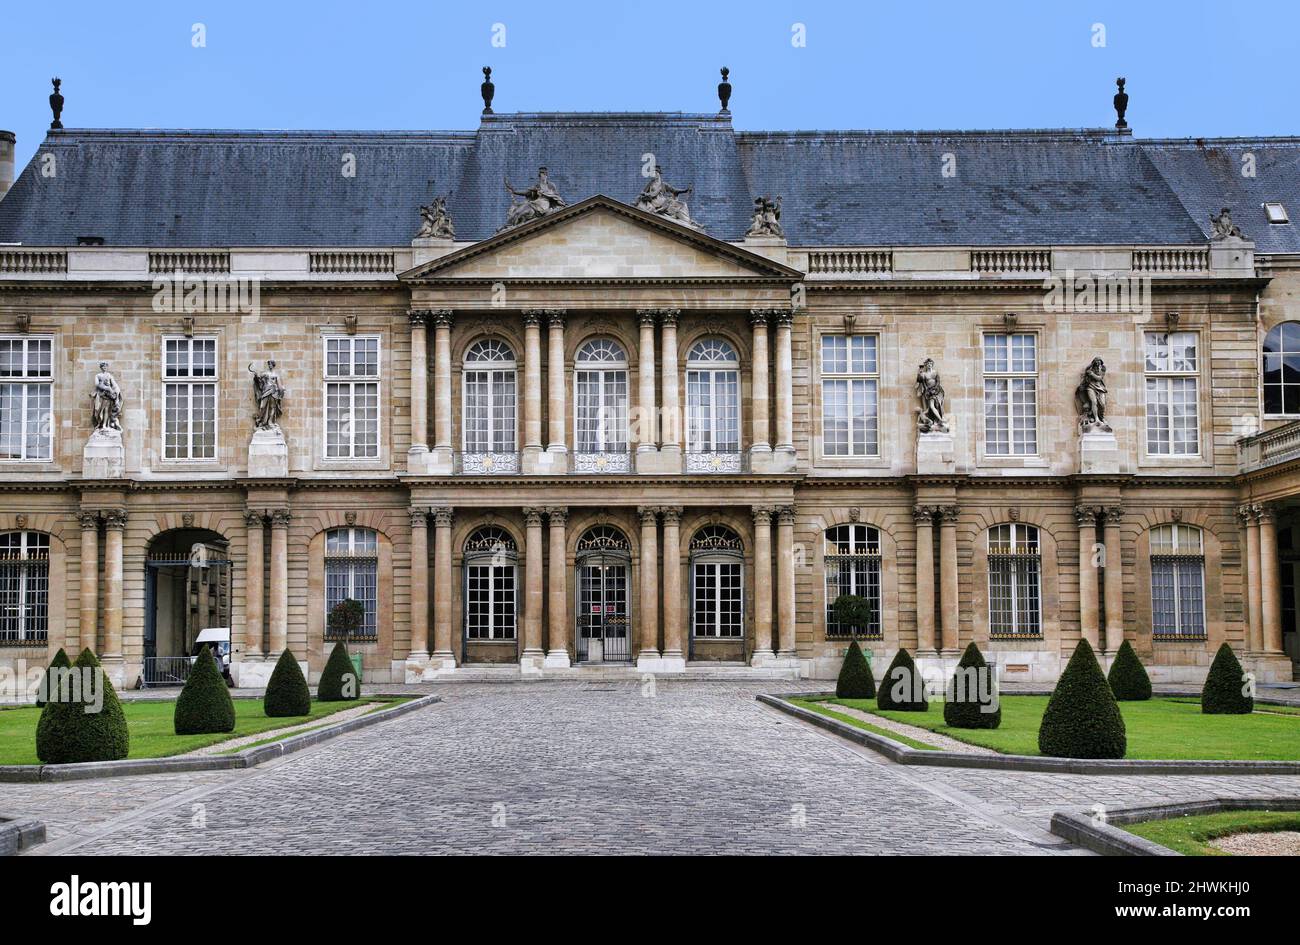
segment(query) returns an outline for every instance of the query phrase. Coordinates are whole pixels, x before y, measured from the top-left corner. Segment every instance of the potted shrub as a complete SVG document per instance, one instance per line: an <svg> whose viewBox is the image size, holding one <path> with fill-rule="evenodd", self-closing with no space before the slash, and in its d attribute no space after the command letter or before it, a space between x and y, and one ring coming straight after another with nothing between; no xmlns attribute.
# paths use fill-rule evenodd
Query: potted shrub
<svg viewBox="0 0 1300 945"><path fill-rule="evenodd" d="M337 640L347 640L359 634L363 626L365 615L364 606L358 601L352 598L345 598L332 608L327 618L327 629L332 637Z"/></svg>
<svg viewBox="0 0 1300 945"><path fill-rule="evenodd" d="M874 603L866 597L849 594L839 594L832 604L832 611L835 621L842 627L847 628L854 640L872 624L875 614Z"/></svg>

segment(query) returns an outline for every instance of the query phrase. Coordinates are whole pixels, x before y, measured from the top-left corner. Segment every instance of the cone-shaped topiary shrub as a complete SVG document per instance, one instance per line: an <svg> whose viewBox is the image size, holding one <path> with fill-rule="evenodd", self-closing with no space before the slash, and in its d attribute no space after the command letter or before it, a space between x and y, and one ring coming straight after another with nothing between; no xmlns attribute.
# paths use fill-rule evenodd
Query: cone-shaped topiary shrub
<svg viewBox="0 0 1300 945"><path fill-rule="evenodd" d="M72 665L64 649L60 648L55 655L38 685L35 702L35 706L39 708L44 707L49 700L49 689L52 681L50 670L58 668L67 669Z"/></svg>
<svg viewBox="0 0 1300 945"><path fill-rule="evenodd" d="M869 664L856 640L852 640L837 680L836 691L837 698L850 699L873 699L876 694L876 688Z"/></svg>
<svg viewBox="0 0 1300 945"><path fill-rule="evenodd" d="M944 709L945 724L955 728L982 729L994 729L1000 726L1001 716L1000 703L993 675L976 643L972 641L964 651L945 696Z"/></svg>
<svg viewBox="0 0 1300 945"><path fill-rule="evenodd" d="M125 717L116 693L93 653L86 648L72 665L73 674L68 687L50 687L49 698L37 726L36 737L37 756L43 764L62 764L80 762L118 760L126 758L129 750L129 734Z"/></svg>
<svg viewBox="0 0 1300 945"><path fill-rule="evenodd" d="M900 648L886 671L878 689L877 704L880 709L887 710L926 712L927 703L924 681L912 658L906 649Z"/></svg>
<svg viewBox="0 0 1300 945"><path fill-rule="evenodd" d="M1038 738L1039 750L1044 756L1089 759L1122 759L1126 752L1126 729L1119 707L1092 649L1087 640L1081 640L1058 681L1041 721Z"/></svg>
<svg viewBox="0 0 1300 945"><path fill-rule="evenodd" d="M225 681L210 648L205 646L201 651L177 700L174 713L174 731L178 735L233 732L235 726L235 709Z"/></svg>
<svg viewBox="0 0 1300 945"><path fill-rule="evenodd" d="M1230 647L1225 641L1218 650L1208 673L1202 692L1202 712L1206 714L1248 714L1253 712L1253 695L1249 695L1244 670Z"/></svg>
<svg viewBox="0 0 1300 945"><path fill-rule="evenodd" d="M340 640L333 648L319 680L317 696L318 701L343 701L357 699L360 693L360 687L355 668L349 656L345 645Z"/></svg>
<svg viewBox="0 0 1300 945"><path fill-rule="evenodd" d="M1148 675L1131 644L1125 639L1117 652L1108 674L1108 682L1116 699L1120 701L1140 701L1149 700L1152 695L1152 686Z"/></svg>
<svg viewBox="0 0 1300 945"><path fill-rule="evenodd" d="M268 684L264 697L264 714L269 717L287 717L309 715L311 703L310 693L307 682L297 662L290 651L286 649L279 658Z"/></svg>

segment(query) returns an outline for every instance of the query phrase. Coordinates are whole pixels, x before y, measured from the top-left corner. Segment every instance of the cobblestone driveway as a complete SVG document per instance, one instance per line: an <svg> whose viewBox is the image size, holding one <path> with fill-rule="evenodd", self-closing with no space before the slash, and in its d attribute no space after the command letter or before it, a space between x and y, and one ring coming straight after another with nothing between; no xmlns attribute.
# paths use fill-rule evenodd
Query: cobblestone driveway
<svg viewBox="0 0 1300 945"><path fill-rule="evenodd" d="M51 840L32 853L437 853L441 852L778 853L1077 853L1045 832L1052 809L1214 794L1300 794L1300 778L1081 777L901 767L762 706L752 698L773 683L660 682L652 699L637 684L623 682L440 686L446 702L251 771L140 777L65 784L5 785L0 797L3 814L37 816L46 822Z"/></svg>

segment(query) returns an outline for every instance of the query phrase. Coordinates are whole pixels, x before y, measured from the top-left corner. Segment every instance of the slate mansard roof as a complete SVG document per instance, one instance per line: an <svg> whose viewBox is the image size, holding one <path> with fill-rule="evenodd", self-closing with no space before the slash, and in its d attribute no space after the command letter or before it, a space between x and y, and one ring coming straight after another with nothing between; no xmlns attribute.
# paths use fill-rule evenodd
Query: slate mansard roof
<svg viewBox="0 0 1300 945"><path fill-rule="evenodd" d="M600 193L632 204L644 183L642 163L657 160L671 185L694 185L691 214L710 234L727 241L744 237L754 195L784 196L784 226L791 246L1086 245L1185 245L1207 241L1210 214L1225 205L1260 252L1300 252L1297 226L1267 224L1261 204L1278 199L1300 220L1300 138L1145 141L1103 130L936 132L736 132L725 115L548 113L485 115L477 131L377 132L70 130L51 133L0 204L0 243L68 247L81 236L100 236L108 246L398 246L408 244L419 224L417 206L445 193L459 240L482 240L497 231L509 202L502 178L521 188L542 164L569 203ZM41 176L41 160L49 152L57 161L55 177ZM1254 153L1255 177L1242 175L1242 154ZM347 154L356 158L356 175L342 173Z"/></svg>

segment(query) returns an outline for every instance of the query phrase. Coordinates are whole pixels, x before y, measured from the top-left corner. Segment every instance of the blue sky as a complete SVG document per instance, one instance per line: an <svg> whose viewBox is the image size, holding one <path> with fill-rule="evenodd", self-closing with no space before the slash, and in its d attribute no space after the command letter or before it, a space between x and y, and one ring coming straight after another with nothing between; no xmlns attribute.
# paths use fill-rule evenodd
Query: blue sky
<svg viewBox="0 0 1300 945"><path fill-rule="evenodd" d="M939 2L932 0L901 2L614 2L313 2L63 2L56 5L8 1L4 14L5 39L0 68L0 127L17 132L19 167L31 157L48 127L50 76L63 78L67 127L315 128L324 129L473 129L478 122L480 68L494 67L497 111L715 111L719 66L732 68L734 125L740 129L1095 127L1114 123L1110 102L1117 74L1129 78L1130 125L1143 138L1294 134L1300 131L1295 101L1300 44L1300 4L1293 2L1109 2ZM206 45L194 45L194 24L204 24ZM493 44L495 24L504 24L504 48ZM807 45L794 45L795 24L803 24Z"/></svg>

